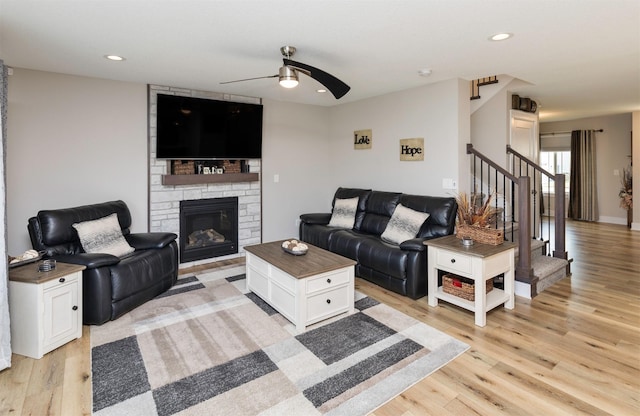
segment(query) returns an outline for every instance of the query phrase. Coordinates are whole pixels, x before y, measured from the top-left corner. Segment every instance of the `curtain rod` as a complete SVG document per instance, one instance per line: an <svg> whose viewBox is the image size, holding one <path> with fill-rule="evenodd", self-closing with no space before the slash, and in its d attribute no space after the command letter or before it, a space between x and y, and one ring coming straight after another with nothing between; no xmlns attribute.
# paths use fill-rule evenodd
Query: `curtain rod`
<svg viewBox="0 0 640 416"><path fill-rule="evenodd" d="M558 131L556 132L550 132L540 133L540 135L547 135L564 134L569 134L573 132L571 131ZM605 130L601 129L594 129L591 131L598 132L602 132Z"/></svg>

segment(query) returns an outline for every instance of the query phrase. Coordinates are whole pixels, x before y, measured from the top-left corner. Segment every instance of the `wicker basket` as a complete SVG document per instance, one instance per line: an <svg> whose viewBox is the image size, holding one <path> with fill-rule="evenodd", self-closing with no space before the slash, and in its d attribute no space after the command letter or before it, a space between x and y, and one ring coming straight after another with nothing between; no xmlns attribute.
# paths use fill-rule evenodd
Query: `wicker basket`
<svg viewBox="0 0 640 416"><path fill-rule="evenodd" d="M195 161L184 161L176 160L172 162L172 174L177 175L195 174Z"/></svg>
<svg viewBox="0 0 640 416"><path fill-rule="evenodd" d="M480 243L495 245L501 245L504 241L504 237L503 230L490 228L484 228L466 225L467 224L458 224L456 234L457 238L461 239L465 237L469 238Z"/></svg>
<svg viewBox="0 0 640 416"><path fill-rule="evenodd" d="M475 282L474 280L462 277L452 274L447 274L443 276L443 292L471 301L475 301ZM488 279L486 282L486 293L493 291L493 279Z"/></svg>

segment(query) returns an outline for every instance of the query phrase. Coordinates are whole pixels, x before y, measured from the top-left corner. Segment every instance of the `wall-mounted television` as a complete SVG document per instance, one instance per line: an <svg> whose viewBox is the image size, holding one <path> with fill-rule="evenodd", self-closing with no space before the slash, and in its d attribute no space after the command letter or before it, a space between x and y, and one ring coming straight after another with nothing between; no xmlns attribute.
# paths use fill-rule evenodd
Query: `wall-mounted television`
<svg viewBox="0 0 640 416"><path fill-rule="evenodd" d="M156 158L161 159L252 159L261 158L262 138L263 105L258 104L242 103L209 99L157 94L157 123Z"/></svg>

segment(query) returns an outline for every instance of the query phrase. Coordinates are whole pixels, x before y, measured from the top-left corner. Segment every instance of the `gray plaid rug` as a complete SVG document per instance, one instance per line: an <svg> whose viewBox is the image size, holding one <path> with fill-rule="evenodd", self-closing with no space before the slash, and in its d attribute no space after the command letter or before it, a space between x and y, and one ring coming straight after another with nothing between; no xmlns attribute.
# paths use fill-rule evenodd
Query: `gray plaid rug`
<svg viewBox="0 0 640 416"><path fill-rule="evenodd" d="M255 295L245 290L244 267L183 278L171 290L114 321L91 328L94 415L260 415L365 415L462 354L469 346L441 332L370 298L357 294L356 313L317 325L296 336L294 326Z"/></svg>

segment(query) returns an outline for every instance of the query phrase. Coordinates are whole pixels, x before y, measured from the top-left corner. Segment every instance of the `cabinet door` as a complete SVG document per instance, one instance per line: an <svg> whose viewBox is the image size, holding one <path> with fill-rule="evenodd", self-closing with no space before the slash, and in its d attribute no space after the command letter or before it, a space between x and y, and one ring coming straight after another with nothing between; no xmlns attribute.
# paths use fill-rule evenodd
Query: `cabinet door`
<svg viewBox="0 0 640 416"><path fill-rule="evenodd" d="M44 343L46 352L51 345L64 343L74 338L79 326L79 322L78 315L79 311L78 298L78 282L74 281L67 284L62 285L49 289L44 292L44 314L43 318L44 328Z"/></svg>

